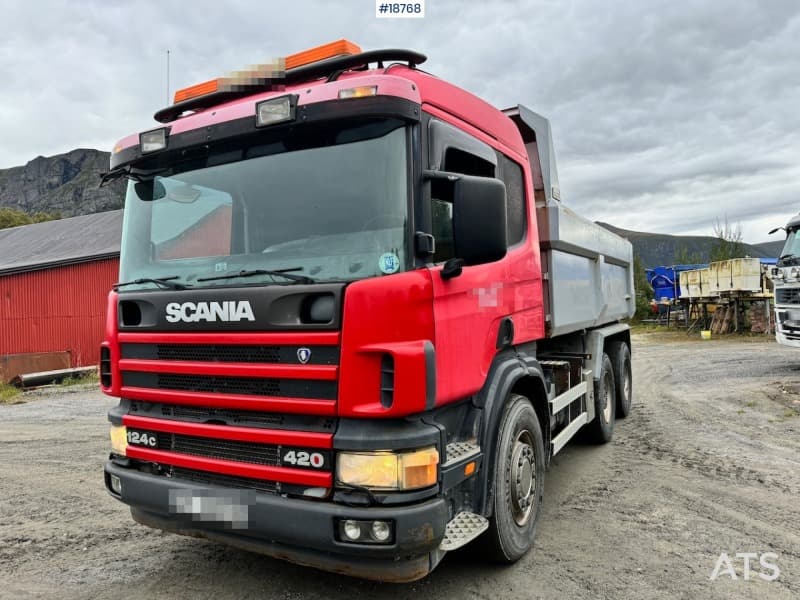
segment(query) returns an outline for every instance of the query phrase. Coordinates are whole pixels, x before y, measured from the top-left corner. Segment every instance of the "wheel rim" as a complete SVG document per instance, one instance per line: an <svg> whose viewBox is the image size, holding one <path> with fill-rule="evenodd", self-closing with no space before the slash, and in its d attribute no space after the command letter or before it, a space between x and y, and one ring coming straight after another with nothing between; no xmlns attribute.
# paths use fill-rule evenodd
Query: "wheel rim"
<svg viewBox="0 0 800 600"><path fill-rule="evenodd" d="M532 434L527 430L523 430L518 434L513 447L511 462L511 500L513 517L518 526L524 526L528 521L532 513L535 500L536 478L535 466L536 462Z"/></svg>
<svg viewBox="0 0 800 600"><path fill-rule="evenodd" d="M628 402L631 393L632 381L631 375L629 367L625 371L623 385L623 395L624 393L623 401Z"/></svg>
<svg viewBox="0 0 800 600"><path fill-rule="evenodd" d="M606 423L611 423L612 405L612 384L610 375L606 374L603 380L603 395L602 399L603 403L603 412L602 410L603 417Z"/></svg>

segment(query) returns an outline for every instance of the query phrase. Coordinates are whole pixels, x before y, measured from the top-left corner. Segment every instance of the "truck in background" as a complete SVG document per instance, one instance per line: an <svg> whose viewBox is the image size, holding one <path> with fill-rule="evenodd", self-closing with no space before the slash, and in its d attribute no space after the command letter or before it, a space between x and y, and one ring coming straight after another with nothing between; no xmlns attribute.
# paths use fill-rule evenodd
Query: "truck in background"
<svg viewBox="0 0 800 600"><path fill-rule="evenodd" d="M786 232L786 241L775 266L771 268L770 274L774 288L775 334L777 342L783 345L800 348L800 213L791 218L785 227L773 229L770 235L783 228Z"/></svg>
<svg viewBox="0 0 800 600"><path fill-rule="evenodd" d="M104 468L109 494L130 506L133 519L148 526L211 539L323 569L385 581L411 581L431 572L447 552L471 542L493 561L515 562L531 548L542 510L545 470L551 459L578 433L599 444L611 440L615 420L631 410L632 386L629 318L634 312L632 244L562 205L549 121L521 105L502 111L449 83L416 68L426 57L410 50L362 51L352 43L341 41L285 58L282 64L200 84L176 93L175 104L155 113L162 126L123 139L115 146L107 179L128 178L119 282L110 294L101 362L101 389L121 401L109 413L112 452Z"/></svg>

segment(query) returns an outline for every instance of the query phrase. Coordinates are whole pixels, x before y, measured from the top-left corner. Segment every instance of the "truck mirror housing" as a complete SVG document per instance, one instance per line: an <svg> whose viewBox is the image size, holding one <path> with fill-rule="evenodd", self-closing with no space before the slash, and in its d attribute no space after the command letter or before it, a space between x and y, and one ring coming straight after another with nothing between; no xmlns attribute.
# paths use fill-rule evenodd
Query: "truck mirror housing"
<svg viewBox="0 0 800 600"><path fill-rule="evenodd" d="M507 248L506 187L499 179L470 176L461 176L454 182L453 199L453 232L456 257L463 259L465 266L482 264L499 260L505 256Z"/></svg>

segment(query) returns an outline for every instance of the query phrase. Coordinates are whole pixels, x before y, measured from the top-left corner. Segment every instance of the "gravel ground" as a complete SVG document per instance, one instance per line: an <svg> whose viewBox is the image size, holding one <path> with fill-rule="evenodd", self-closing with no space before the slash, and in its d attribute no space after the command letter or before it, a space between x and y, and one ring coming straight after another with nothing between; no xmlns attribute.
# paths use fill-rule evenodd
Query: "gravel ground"
<svg viewBox="0 0 800 600"><path fill-rule="evenodd" d="M0 406L0 597L5 598L262 598L417 598L421 595L443 598L799 598L800 590L800 352L763 340L689 341L686 337L640 334L634 340L635 407L629 419L618 422L613 442L601 448L571 444L557 457L547 474L544 511L534 551L510 568L480 564L467 549L450 554L431 576L410 585L380 584L327 574L203 541L153 531L133 523L126 507L105 494L101 470L108 448L106 412L115 402L90 388L62 389L26 394L24 404ZM753 559L749 581L744 580L744 561L735 554L775 552L777 558L767 559L781 570L778 579L767 582L758 576L775 573ZM735 581L728 570L713 582L710 577L721 553L728 553L738 577Z"/></svg>

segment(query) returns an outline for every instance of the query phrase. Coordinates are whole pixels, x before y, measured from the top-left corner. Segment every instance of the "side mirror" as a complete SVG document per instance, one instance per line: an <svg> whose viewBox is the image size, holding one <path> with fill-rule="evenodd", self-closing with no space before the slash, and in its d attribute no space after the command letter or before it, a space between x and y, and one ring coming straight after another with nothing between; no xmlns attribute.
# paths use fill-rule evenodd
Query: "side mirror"
<svg viewBox="0 0 800 600"><path fill-rule="evenodd" d="M165 197L167 193L164 184L154 178L140 181L134 184L134 188L137 195L142 201L153 201L161 199Z"/></svg>
<svg viewBox="0 0 800 600"><path fill-rule="evenodd" d="M499 179L469 176L461 176L454 182L453 197L453 232L455 256L463 261L466 266L482 264L499 260L505 256L507 249L507 230L506 187Z"/></svg>

